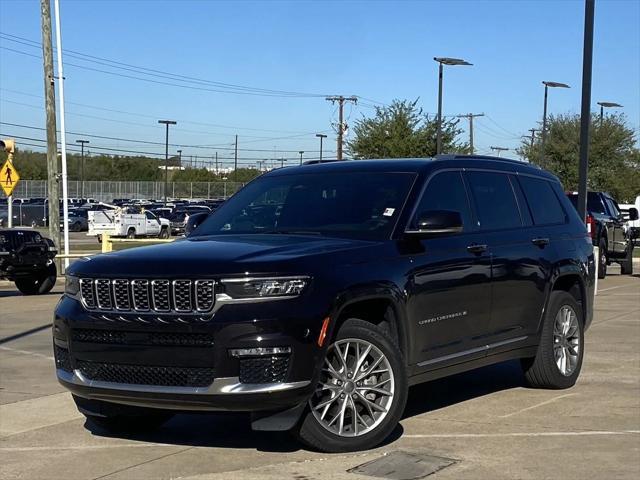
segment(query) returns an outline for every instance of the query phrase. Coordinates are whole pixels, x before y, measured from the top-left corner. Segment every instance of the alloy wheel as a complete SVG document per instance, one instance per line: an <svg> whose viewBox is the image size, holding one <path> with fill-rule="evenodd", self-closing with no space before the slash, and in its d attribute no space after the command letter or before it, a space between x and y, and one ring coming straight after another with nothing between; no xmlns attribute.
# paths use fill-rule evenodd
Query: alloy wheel
<svg viewBox="0 0 640 480"><path fill-rule="evenodd" d="M573 308L567 305L563 305L559 310L555 318L553 335L554 347L554 356L556 364L561 374L565 376L570 376L575 370L579 360L580 350L581 346L580 341L579 323L577 315Z"/></svg>
<svg viewBox="0 0 640 480"><path fill-rule="evenodd" d="M382 351L370 342L360 339L349 338L337 341L328 349L320 379L315 392L309 402L312 413L321 426L330 432L343 437L361 436L375 429L386 417L393 401L395 385L394 374L389 361Z"/></svg>

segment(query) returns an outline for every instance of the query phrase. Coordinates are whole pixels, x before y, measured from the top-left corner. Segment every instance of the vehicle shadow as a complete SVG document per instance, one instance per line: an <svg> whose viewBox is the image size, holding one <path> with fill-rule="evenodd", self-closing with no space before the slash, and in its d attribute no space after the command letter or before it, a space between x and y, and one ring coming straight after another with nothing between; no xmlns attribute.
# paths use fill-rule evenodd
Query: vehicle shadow
<svg viewBox="0 0 640 480"><path fill-rule="evenodd" d="M305 448L286 432L259 432L251 430L249 415L240 413L219 413L197 414L184 413L177 415L158 430L151 432L131 434L117 434L109 433L87 420L84 425L92 434L98 436L124 438L144 442L219 448L252 449L264 452L283 453L298 451ZM410 389L407 405L402 418L404 419L434 411L503 390L525 386L524 379L518 360L486 367L418 385ZM381 446L385 446L401 438L403 431L402 425L398 425Z"/></svg>
<svg viewBox="0 0 640 480"><path fill-rule="evenodd" d="M19 290L15 289L16 290L0 290L0 298L21 297L39 297L58 296L62 295L63 291L59 289L55 289L45 294L34 295L34 296L22 294Z"/></svg>

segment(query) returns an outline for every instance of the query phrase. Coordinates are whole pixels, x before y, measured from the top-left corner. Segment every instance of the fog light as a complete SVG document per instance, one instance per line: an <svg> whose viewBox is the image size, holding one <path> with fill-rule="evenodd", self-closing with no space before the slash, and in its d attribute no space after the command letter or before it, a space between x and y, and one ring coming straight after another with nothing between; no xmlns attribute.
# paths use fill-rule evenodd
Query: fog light
<svg viewBox="0 0 640 480"><path fill-rule="evenodd" d="M274 355L291 354L291 347L256 347L258 348L234 349L230 349L229 354L233 357L237 358L239 357L262 356Z"/></svg>

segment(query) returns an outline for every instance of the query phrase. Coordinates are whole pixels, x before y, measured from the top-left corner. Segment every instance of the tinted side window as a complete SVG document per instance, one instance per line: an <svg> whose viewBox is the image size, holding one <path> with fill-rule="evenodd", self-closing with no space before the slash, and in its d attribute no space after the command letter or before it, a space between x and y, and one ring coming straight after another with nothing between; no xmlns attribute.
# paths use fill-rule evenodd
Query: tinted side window
<svg viewBox="0 0 640 480"><path fill-rule="evenodd" d="M511 184L506 174L483 172L469 172L467 175L472 195L477 211L479 226L484 230L504 229L518 227L522 225L520 214Z"/></svg>
<svg viewBox="0 0 640 480"><path fill-rule="evenodd" d="M525 194L535 225L545 225L565 223L566 219L564 211L549 182L545 180L524 176L520 176L519 180Z"/></svg>
<svg viewBox="0 0 640 480"><path fill-rule="evenodd" d="M616 217L620 217L620 212L616 202L610 198L606 198L606 200L607 204L612 216Z"/></svg>
<svg viewBox="0 0 640 480"><path fill-rule="evenodd" d="M460 213L463 223L463 231L467 231L471 229L471 218L469 205L464 184L460 172L452 171L446 171L437 174L430 180L425 190L416 210L416 216L412 221L411 228L417 228L417 217L422 213L428 210L447 210L456 211Z"/></svg>

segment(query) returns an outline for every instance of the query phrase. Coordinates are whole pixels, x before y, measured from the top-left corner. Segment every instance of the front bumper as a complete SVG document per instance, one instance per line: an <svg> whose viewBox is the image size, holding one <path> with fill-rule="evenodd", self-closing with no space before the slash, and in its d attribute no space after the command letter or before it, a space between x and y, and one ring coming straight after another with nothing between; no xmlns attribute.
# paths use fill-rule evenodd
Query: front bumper
<svg viewBox="0 0 640 480"><path fill-rule="evenodd" d="M167 317L157 317L162 321L143 323L125 315L102 315L85 310L77 300L64 296L56 309L53 331L57 367L56 371L59 382L74 394L85 398L137 406L181 410L200 410L257 412L284 409L306 402L312 393L324 352L316 343L323 316L311 313L304 301L297 299L280 302L264 302L258 310L255 305L224 305L207 321L200 318L174 323ZM85 365L101 365L148 369L213 370L212 383L192 385L158 384L158 374L147 384L135 377L133 382L92 377ZM229 350L258 347L289 347L291 351L285 371L279 370L277 377L259 378L259 382L252 381L257 377L247 375L242 363L245 359L233 357ZM212 344L193 344L185 342L185 338L206 334L213 338ZM172 344L154 345L150 338L172 339L174 335L180 340ZM58 357L61 350L67 358L62 362Z"/></svg>

